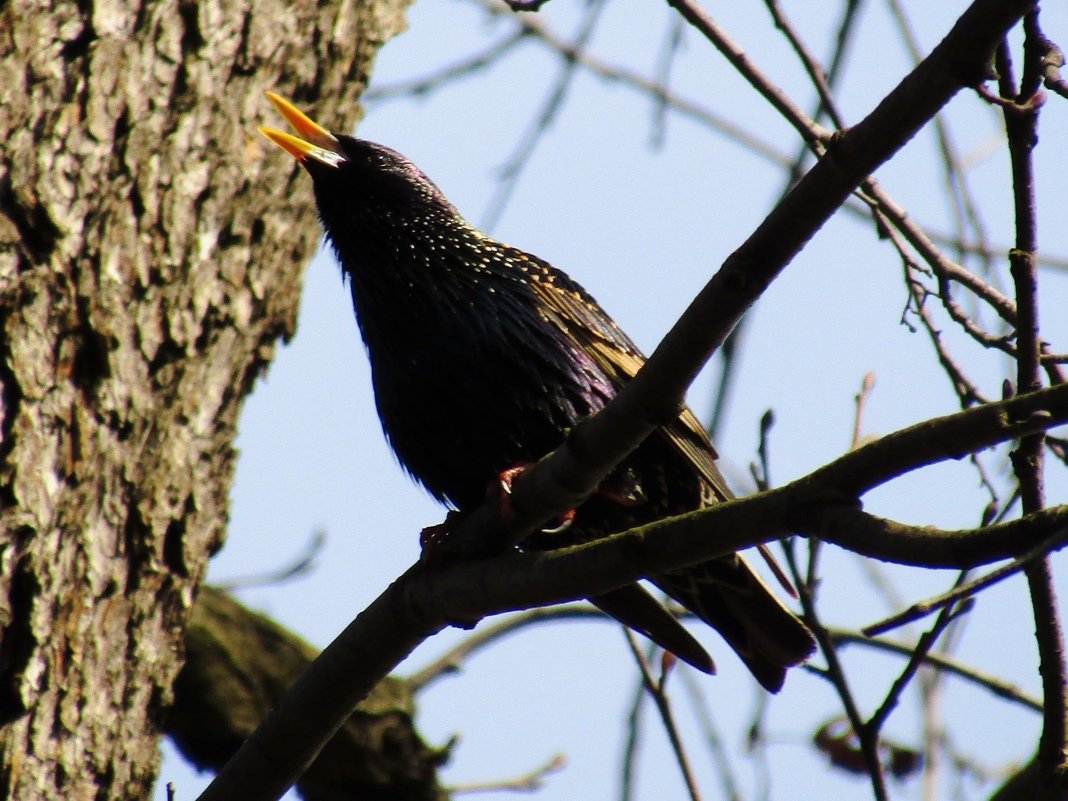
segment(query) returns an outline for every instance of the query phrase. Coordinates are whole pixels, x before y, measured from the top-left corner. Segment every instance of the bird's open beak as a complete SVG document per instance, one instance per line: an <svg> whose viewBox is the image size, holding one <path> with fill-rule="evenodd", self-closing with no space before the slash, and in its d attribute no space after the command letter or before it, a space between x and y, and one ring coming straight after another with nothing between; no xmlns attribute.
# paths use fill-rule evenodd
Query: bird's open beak
<svg viewBox="0 0 1068 801"><path fill-rule="evenodd" d="M297 132L299 137L276 129L259 127L260 133L294 157L297 161L302 163L309 158L334 168L346 161L340 150L337 138L327 130L321 127L291 103L275 93L269 91L264 93L281 114Z"/></svg>

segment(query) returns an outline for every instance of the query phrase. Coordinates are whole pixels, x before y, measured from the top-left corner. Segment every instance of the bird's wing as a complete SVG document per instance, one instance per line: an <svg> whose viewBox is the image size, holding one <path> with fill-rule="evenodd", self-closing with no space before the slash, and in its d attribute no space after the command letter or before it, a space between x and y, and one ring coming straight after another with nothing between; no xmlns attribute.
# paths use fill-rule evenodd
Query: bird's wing
<svg viewBox="0 0 1068 801"><path fill-rule="evenodd" d="M565 274L536 257L525 254L531 268L527 273L535 279L530 282L538 295L545 313L592 357L597 365L618 389L635 376L646 360L637 346L587 292ZM734 497L716 463L718 456L705 429L688 407L684 407L676 421L660 430L672 446L699 471L711 496L705 503L726 501ZM757 549L785 590L796 598L796 591L766 545L761 543Z"/></svg>
<svg viewBox="0 0 1068 801"><path fill-rule="evenodd" d="M542 303L545 314L583 348L616 387L620 388L636 374L646 360L641 351L587 292L565 274L533 256L527 255L532 286ZM689 408L685 406L677 421L662 428L664 436L705 478L717 501L727 500L733 496L716 464L717 455L706 431Z"/></svg>

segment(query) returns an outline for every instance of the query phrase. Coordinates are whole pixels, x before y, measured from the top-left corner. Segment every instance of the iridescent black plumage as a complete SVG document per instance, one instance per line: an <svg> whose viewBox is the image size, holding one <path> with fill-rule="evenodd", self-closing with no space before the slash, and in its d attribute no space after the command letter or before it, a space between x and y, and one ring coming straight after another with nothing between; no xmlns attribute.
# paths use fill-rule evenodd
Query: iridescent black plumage
<svg viewBox="0 0 1068 801"><path fill-rule="evenodd" d="M385 433L401 464L437 498L464 512L483 502L487 485L504 470L536 460L559 445L567 429L604 405L643 364L641 352L583 288L543 260L493 240L469 225L418 167L387 147L323 130L278 99L272 98L305 139L270 131L264 133L299 159L311 175L323 228L350 283L357 319L371 362L376 402ZM565 534L534 537L525 547L555 547L597 537L730 498L711 445L695 417L689 411L648 439L606 480L605 490L581 506ZM720 631L766 689L780 689L787 668L808 658L814 646L810 632L775 597L737 554L652 580L666 592ZM703 669L712 670L711 660L677 623L651 605L651 598L634 586L592 601Z"/></svg>

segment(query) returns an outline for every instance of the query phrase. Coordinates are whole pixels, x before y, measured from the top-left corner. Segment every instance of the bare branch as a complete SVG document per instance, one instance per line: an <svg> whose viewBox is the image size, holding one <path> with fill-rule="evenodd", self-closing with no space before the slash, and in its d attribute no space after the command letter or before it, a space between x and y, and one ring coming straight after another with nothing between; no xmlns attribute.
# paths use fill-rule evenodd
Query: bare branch
<svg viewBox="0 0 1068 801"><path fill-rule="evenodd" d="M407 682L414 692L419 692L443 676L460 670L462 663L479 651L510 634L537 623L584 619L616 624L612 619L591 605L580 604L529 609L500 621L473 634L430 664L408 678Z"/></svg>
<svg viewBox="0 0 1068 801"><path fill-rule="evenodd" d="M744 49L729 38L726 33L707 13L691 0L668 0L668 4L677 10L687 22L703 35L756 91L791 124L802 138L818 153L822 152L822 148L830 139L832 133L812 120L779 88L752 63Z"/></svg>
<svg viewBox="0 0 1068 801"><path fill-rule="evenodd" d="M1041 71L1043 85L1048 89L1068 99L1068 82L1062 77L1060 69L1065 65L1065 57L1062 49L1046 37L1041 30L1037 15L1035 15L1031 28L1032 47L1036 49L1038 57L1038 65Z"/></svg>
<svg viewBox="0 0 1068 801"><path fill-rule="evenodd" d="M964 665L943 653L928 652L923 659L924 663L944 672L981 686L1000 698L1016 703L1034 711L1041 712L1043 708L1041 700L1029 695L1019 688L996 677L989 676L970 666ZM899 654L908 657L915 653L915 645L871 637L845 630L831 629L831 635L836 643L847 644L855 644Z"/></svg>
<svg viewBox="0 0 1068 801"><path fill-rule="evenodd" d="M725 801L740 801L741 797L731 761L711 714L707 701L694 671L684 668L679 671L679 676L690 699L689 707L696 718L701 730L703 739L720 780L721 797ZM767 698L766 694L761 693L760 698Z"/></svg>
<svg viewBox="0 0 1068 801"><path fill-rule="evenodd" d="M577 61L565 60L555 83L543 103L542 108L528 128L520 142L501 170L501 179L484 215L484 230L492 230L500 218L516 186L520 176L532 157L537 146L560 112L576 74ZM583 52L594 31L601 13L607 5L606 0L591 0L571 47L575 52Z"/></svg>
<svg viewBox="0 0 1068 801"><path fill-rule="evenodd" d="M863 769L869 776L875 801L886 801L888 793L880 754L879 731L864 725L859 705L829 632L819 615L816 603L816 595L819 585L816 569L816 551L812 553L808 569L807 582L800 584L800 570L793 545L793 540L783 542L789 568L799 586L799 594L805 621L815 636L820 651L827 663L827 667L817 673L832 685L837 693L850 728L858 736Z"/></svg>
<svg viewBox="0 0 1068 801"><path fill-rule="evenodd" d="M949 592L926 601L914 604L905 611L866 627L861 632L867 636L875 636L919 619L931 613L970 596L1021 571L1036 560L1044 557L1068 540L1068 529L1056 531L1049 537L1008 564L966 584L955 587Z"/></svg>
<svg viewBox="0 0 1068 801"><path fill-rule="evenodd" d="M874 373L870 372L863 377L861 389L855 397L855 409L853 429L850 450L855 450L863 444L863 417L866 406L875 386L876 378Z"/></svg>
<svg viewBox="0 0 1068 801"><path fill-rule="evenodd" d="M454 795L507 791L518 792L534 792L543 788L547 777L564 769L567 764L567 758L562 754L556 754L544 764L521 776L510 779L459 785L448 788L449 792Z"/></svg>
<svg viewBox="0 0 1068 801"><path fill-rule="evenodd" d="M1038 25L1038 8L1025 15L1024 67L1018 91L1014 85L1013 68L1007 40L998 47L995 62L998 70L1000 95L1019 106L1018 110L1003 107L1012 173L1016 226L1016 247L1008 255L1017 303L1017 390L1027 392L1041 386L1040 365L1041 341L1038 310L1038 278L1035 256L1038 246L1032 152L1037 142L1038 115L1041 103L1034 100L1042 79L1040 65L1046 49ZM1043 558L1024 565L1032 602L1045 705L1043 727L1037 753L1042 799L1063 798L1062 778L1065 772L1068 749L1068 723L1065 710L1068 703L1068 665L1049 559ZM1019 486L1024 515L1035 512L1046 506L1043 481L1044 431L1022 437L1011 458Z"/></svg>
<svg viewBox="0 0 1068 801"><path fill-rule="evenodd" d="M530 29L519 26L508 35L483 50L456 63L437 70L432 74L391 85L368 90L360 99L367 104L388 100L396 97L424 95L458 79L470 76L490 67L530 36Z"/></svg>
<svg viewBox="0 0 1068 801"><path fill-rule="evenodd" d="M701 795L687 754L678 730L668 697L664 691L667 670L659 682L655 679L648 661L641 651L636 636L631 630L624 627L623 632L630 650L641 673L643 686L656 705L689 795L692 801L701 801Z"/></svg>
<svg viewBox="0 0 1068 801"><path fill-rule="evenodd" d="M302 550L287 563L266 573L256 575L237 577L228 581L215 582L216 588L224 592L230 592L263 586L279 585L294 579L302 577L314 571L316 567L316 560L323 550L326 543L326 531L316 528Z"/></svg>
<svg viewBox="0 0 1068 801"><path fill-rule="evenodd" d="M815 57L810 53L791 23L786 17L779 4L773 0L765 0L765 4L769 11L776 26L781 30L803 66L819 96L821 107L827 114L836 128L841 129L846 125L838 110L826 75Z"/></svg>
<svg viewBox="0 0 1068 801"><path fill-rule="evenodd" d="M947 605L943 607L939 616L932 627L920 637L904 669L892 685L883 702L868 721L867 727L876 732L880 731L891 713L898 703L905 689L914 677L939 638L962 608L968 605L966 601L954 609Z"/></svg>

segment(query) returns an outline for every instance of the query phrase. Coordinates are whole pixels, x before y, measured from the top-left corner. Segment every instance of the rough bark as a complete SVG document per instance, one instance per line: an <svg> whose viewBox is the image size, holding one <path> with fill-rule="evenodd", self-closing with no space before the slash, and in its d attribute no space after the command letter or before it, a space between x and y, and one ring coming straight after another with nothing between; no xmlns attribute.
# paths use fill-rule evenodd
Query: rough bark
<svg viewBox="0 0 1068 801"><path fill-rule="evenodd" d="M272 87L340 125L354 123L358 98L378 47L402 27L405 0L352 0L314 5L265 0L230 2L0 3L0 573L0 798L147 798L157 770L159 729L181 661L183 627L208 557L222 542L235 455L232 443L242 400L271 357L275 343L294 329L302 271L318 239L309 192L290 192L295 167L258 144L254 127L270 113L261 91Z"/></svg>
<svg viewBox="0 0 1068 801"><path fill-rule="evenodd" d="M250 611L217 589L202 587L187 629L185 663L175 684L175 703L165 728L187 759L201 769L219 770L317 655L315 649L271 621ZM440 801L447 796L437 783L436 770L447 758L447 750L431 749L422 740L413 727L414 699L405 681L389 677L379 684L319 755L296 786L305 801L340 801L357 798L366 801Z"/></svg>

